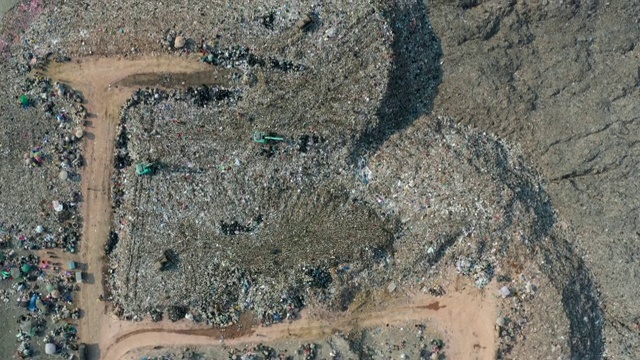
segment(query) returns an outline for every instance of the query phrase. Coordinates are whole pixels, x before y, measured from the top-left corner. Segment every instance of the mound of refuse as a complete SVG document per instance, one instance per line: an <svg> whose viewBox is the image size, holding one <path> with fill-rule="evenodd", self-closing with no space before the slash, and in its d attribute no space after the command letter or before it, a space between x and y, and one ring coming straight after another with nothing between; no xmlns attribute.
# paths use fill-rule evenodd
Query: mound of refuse
<svg viewBox="0 0 640 360"><path fill-rule="evenodd" d="M552 226L554 216L542 187L538 185L537 178L507 146L494 137L458 127L448 120L425 116L387 140L375 153L351 161L357 138L336 132L332 135L291 128L272 135L275 139L262 144L252 131L253 122L237 122L236 111L243 99L225 98L194 109L188 90L167 92L153 90L136 92L137 103L129 103L123 113L118 157L129 157L129 165L118 169L114 189L118 241L112 252L112 285L122 316L132 316L176 311L196 320L225 325L235 321L243 311L253 310L265 324L293 317L308 301L320 301L337 310L345 310L360 289L401 286L406 280L417 277L425 287L453 263L462 274L474 276L478 287L486 287L514 238L522 245L539 240L545 222ZM138 174L134 165L145 163L153 170L147 174Z"/></svg>
<svg viewBox="0 0 640 360"><path fill-rule="evenodd" d="M442 71L437 64L442 50L430 29L424 6L394 5L377 9L359 8L348 14L324 12L326 24L341 16L364 16L355 29L336 28L329 34L309 32L290 43L293 49L317 48L321 56L301 58L259 51L253 46L205 47L202 59L229 81L166 91L154 88L138 91L124 106L116 145L114 195L116 245L111 244L113 290L123 316L154 314L178 307L194 319L224 325L236 320L241 312L252 309L264 323L292 317L307 301L319 299L337 309L347 308L358 288L385 286L393 279L399 284L410 274L434 275L444 261L455 257L461 272L476 275L478 286L485 286L493 276L496 257L505 253L510 239L517 237L525 243L552 212L532 173L511 157L509 149L493 137L456 128L448 121L426 116ZM532 203L541 204L542 212L530 211ZM144 85L153 85L153 79L145 78ZM457 250L460 243L472 244Z"/></svg>
<svg viewBox="0 0 640 360"><path fill-rule="evenodd" d="M484 288L494 281L501 283L498 295L505 298L503 313L519 321L500 319L501 352L509 352L527 322L557 324L563 331L539 330L548 337L598 337L598 325L574 332L579 318L598 318L599 310L587 272L566 243L566 235L556 228L556 215L538 173L524 162L518 151L492 135L456 125L448 117L432 115L432 102L442 77L440 44L431 30L424 5L403 3L372 8L358 6L348 13L326 11L320 17L325 25L347 17L355 25L316 31L314 16L273 36L274 43L287 38L287 52L248 38L244 44L202 44L202 61L211 64L212 72L225 70L226 81L187 87L161 90L149 77L123 108L114 162L114 241L110 241L110 284L120 317L161 319L165 312L172 321L184 318L220 325L234 323L244 311L252 311L264 324L295 318L302 307L313 302L340 312L373 289L390 292L417 289L440 296L452 272L472 277L476 287ZM545 306L536 319L527 320L525 307ZM169 32L167 49L188 47L190 42L176 46L176 34ZM589 349L590 342L571 341L557 346ZM543 284L550 285L544 295L536 291Z"/></svg>

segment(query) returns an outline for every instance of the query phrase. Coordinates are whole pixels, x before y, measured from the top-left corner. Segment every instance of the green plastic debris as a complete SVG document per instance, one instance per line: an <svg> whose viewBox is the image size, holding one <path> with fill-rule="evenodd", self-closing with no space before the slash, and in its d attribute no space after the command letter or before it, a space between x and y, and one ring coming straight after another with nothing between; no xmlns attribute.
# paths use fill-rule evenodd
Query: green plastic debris
<svg viewBox="0 0 640 360"><path fill-rule="evenodd" d="M435 338L436 339L432 339L431 344L441 349L444 347L444 343L441 339Z"/></svg>
<svg viewBox="0 0 640 360"><path fill-rule="evenodd" d="M28 264L24 264L23 266L22 264L21 271L24 273L29 273L31 270L31 266Z"/></svg>
<svg viewBox="0 0 640 360"><path fill-rule="evenodd" d="M275 136L267 135L264 133L257 131L255 131L253 135L253 141L257 143L266 144L270 142L271 141L284 141L284 138Z"/></svg>
<svg viewBox="0 0 640 360"><path fill-rule="evenodd" d="M25 106L29 106L30 101L27 95L21 95L19 99L21 105L27 107Z"/></svg>

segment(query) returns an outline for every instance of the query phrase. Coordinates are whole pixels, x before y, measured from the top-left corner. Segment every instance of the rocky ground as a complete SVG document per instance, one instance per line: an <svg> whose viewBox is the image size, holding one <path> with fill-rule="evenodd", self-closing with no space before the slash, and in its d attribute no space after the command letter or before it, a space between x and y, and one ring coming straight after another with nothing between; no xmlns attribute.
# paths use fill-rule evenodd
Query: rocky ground
<svg viewBox="0 0 640 360"><path fill-rule="evenodd" d="M633 2L542 2L531 5L509 1L437 1L429 2L296 4L255 3L171 4L158 7L148 2L68 3L54 5L33 0L3 36L0 49L19 55L3 63L5 93L3 147L3 204L19 203L29 194L32 198L23 207L2 207L3 220L30 230L39 224L40 202L50 202L61 190L46 185L60 175L58 170L26 170L22 156L45 137L49 119L36 110L15 106L32 56L131 55L156 52L194 52L204 48L203 60L232 71L224 88L240 95L236 98L182 94L192 105L171 93L138 93L150 98L124 111L132 163L151 157L164 165L154 178L136 178L126 165L115 184L126 178L118 220L136 208L135 217L157 219L155 224L124 222L115 258L134 255L135 260L115 270L116 288L134 290L134 297L117 300L130 315L180 304L179 316L196 303L204 314L210 306L202 304L207 288L185 300L176 287L163 297L145 296L154 287L179 282L187 267L202 267L203 275L227 267L230 280L256 279L273 284L272 293L251 287L228 286L219 310L264 309L283 293L284 285L295 288L301 302L317 296L336 309L348 304L353 292L372 286L413 286L436 290L441 274L452 268L482 284L494 277L511 292L501 304L500 357L517 358L632 359L640 346L637 275L637 170L638 84L637 47L639 6ZM141 246L166 247L176 237L218 241L231 250L215 262L185 248L178 249L178 269L154 276L155 252L127 248L126 235L148 236ZM308 260L309 255L321 256L325 247L340 242L339 219L350 218L355 238L368 222L381 223L388 240L369 234L367 243L338 250L333 259ZM310 232L328 234L316 254L301 254L281 246L288 235L277 232L283 227L295 228L313 215L323 220L303 225L295 240L308 245ZM250 142L253 130L273 131L288 138L282 145L261 147ZM197 219L196 229L175 218L182 211L207 211L206 198L226 198ZM268 260L249 266L238 251L248 242ZM308 199L318 196L339 213L316 209ZM141 278L137 283L123 280L124 270ZM289 307L268 309L271 320ZM255 57L233 58L246 50ZM159 206L170 206L166 220Z"/></svg>
<svg viewBox="0 0 640 360"><path fill-rule="evenodd" d="M639 115L637 102L639 75L637 62L638 16L640 8L636 2L603 3L591 1L570 3L544 2L529 5L507 1L472 1L462 2L432 1L430 19L443 45L445 79L438 89L435 108L479 129L487 130L521 145L526 157L538 166L548 182L547 191L559 216L559 225L568 229L570 243L586 269L593 276L604 318L589 332L594 341L589 354L600 354L615 359L631 359L639 352L638 319L640 308L638 281L638 251L640 240L638 225L638 137ZM567 314L571 317L574 298L585 295L567 292L563 295ZM584 329L580 314L576 314L571 331Z"/></svg>

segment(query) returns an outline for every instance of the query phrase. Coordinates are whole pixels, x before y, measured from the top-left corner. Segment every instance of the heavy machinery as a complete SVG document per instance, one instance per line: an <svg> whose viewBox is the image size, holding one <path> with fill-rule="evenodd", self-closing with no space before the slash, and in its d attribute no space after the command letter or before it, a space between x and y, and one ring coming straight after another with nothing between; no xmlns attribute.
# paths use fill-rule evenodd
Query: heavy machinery
<svg viewBox="0 0 640 360"><path fill-rule="evenodd" d="M253 141L257 143L263 144L267 144L271 142L275 142L284 141L284 138L275 136L257 131L255 131L253 135Z"/></svg>
<svg viewBox="0 0 640 360"><path fill-rule="evenodd" d="M140 163L136 165L136 172L139 176L151 174L153 173L153 163Z"/></svg>

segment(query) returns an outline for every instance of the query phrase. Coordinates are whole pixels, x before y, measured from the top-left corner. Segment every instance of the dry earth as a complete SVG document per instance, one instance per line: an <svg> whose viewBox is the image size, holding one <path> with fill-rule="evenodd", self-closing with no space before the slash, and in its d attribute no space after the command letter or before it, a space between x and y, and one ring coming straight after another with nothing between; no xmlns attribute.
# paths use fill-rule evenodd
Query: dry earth
<svg viewBox="0 0 640 360"><path fill-rule="evenodd" d="M569 230L569 241L595 280L598 297L593 299L593 309L601 308L605 317L586 333L581 314L572 319L572 333L594 339L588 351L573 352L576 359L596 359L602 356L612 359L635 359L640 351L640 336L637 325L640 315L640 252L639 190L640 128L640 108L638 104L640 77L638 40L640 36L640 4L635 1L602 2L598 1L435 1L430 2L430 20L442 43L444 79L438 90L435 108L479 129L490 131L519 144L531 162L537 164L549 182L548 192L564 226ZM588 295L566 292L563 300L566 313L572 318L573 299ZM533 348L526 348L523 353L533 353Z"/></svg>
<svg viewBox="0 0 640 360"><path fill-rule="evenodd" d="M310 317L304 311L300 320L272 325L268 327L251 327L251 322L240 322L245 328L236 326L222 330L198 330L178 329L176 325L160 327L156 324L141 324L132 326L128 333L120 334L112 338L105 349L108 359L134 359L158 344L168 348L188 345L192 348L207 347L217 343L223 348L236 347L246 344L275 344L284 340L303 342L320 341L336 333L349 333L360 329L394 325L400 326L417 321L427 321L441 333L447 344L446 351L447 357L451 359L493 359L495 352L495 336L496 300L492 293L496 289L481 291L470 286L457 290L452 288L448 295L436 298L425 294L408 294L389 299L385 310L369 312L358 311L354 312L349 311L334 319L326 319Z"/></svg>

